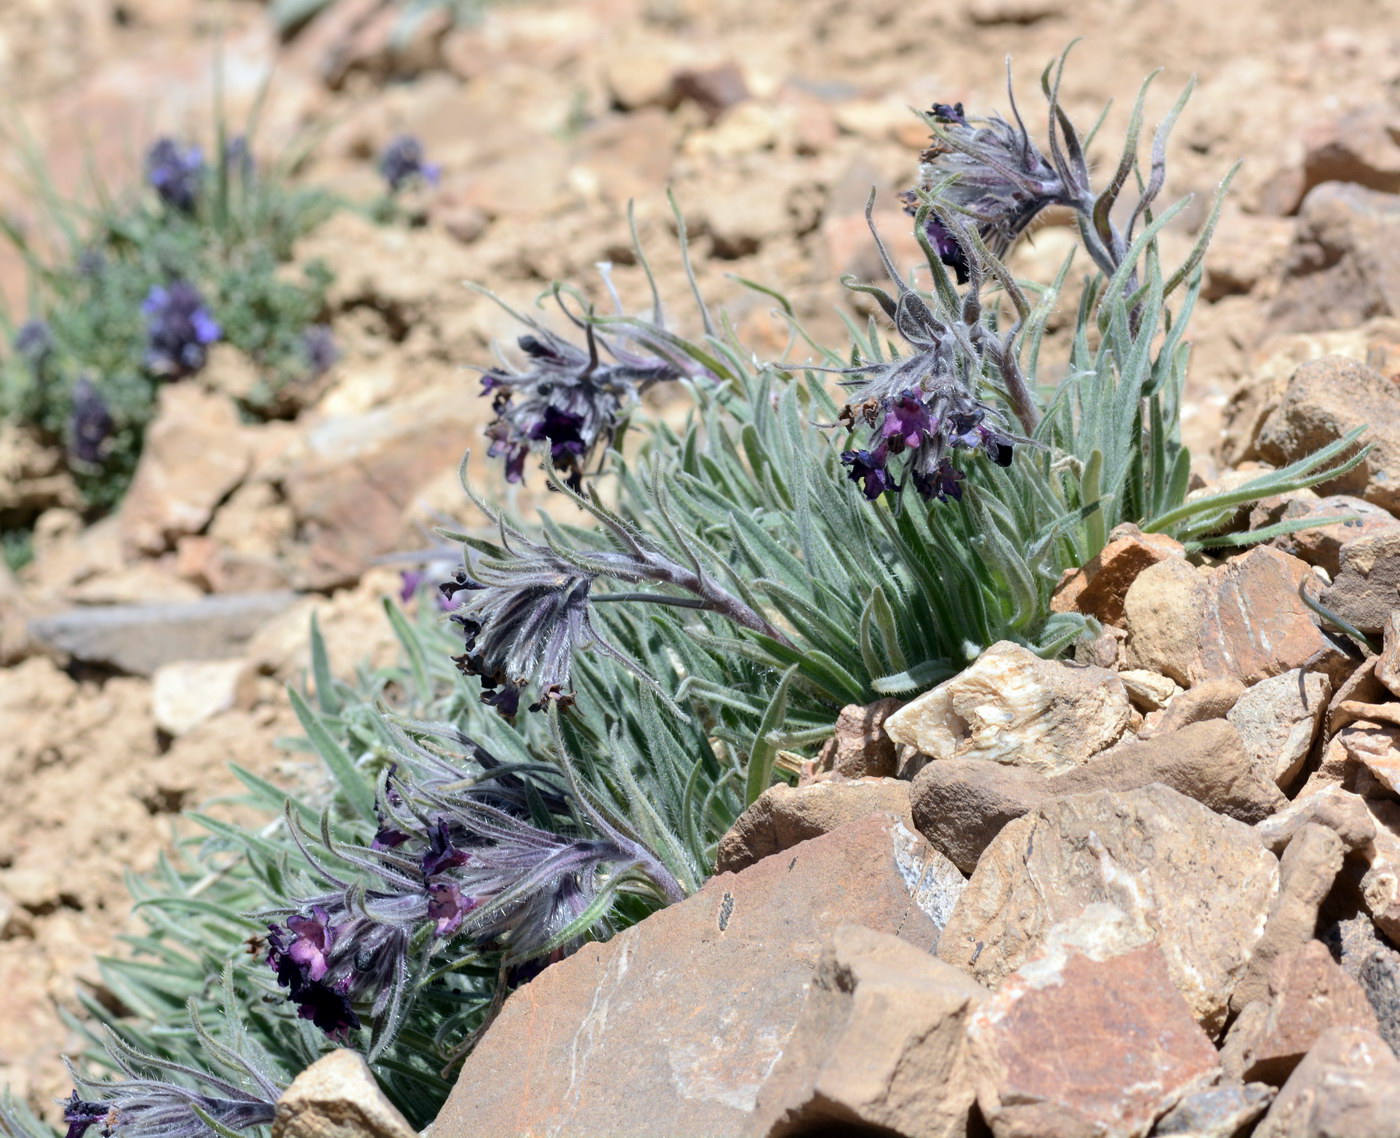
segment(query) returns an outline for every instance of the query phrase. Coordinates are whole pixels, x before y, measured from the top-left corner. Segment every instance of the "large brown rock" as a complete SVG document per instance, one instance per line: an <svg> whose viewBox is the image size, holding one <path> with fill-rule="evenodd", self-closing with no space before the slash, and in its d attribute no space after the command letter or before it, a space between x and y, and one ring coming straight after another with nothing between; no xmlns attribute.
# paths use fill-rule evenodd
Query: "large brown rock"
<svg viewBox="0 0 1400 1138"><path fill-rule="evenodd" d="M839 926L825 945L803 1011L776 1067L759 1094L749 1135L776 1138L843 1126L883 1128L913 1138L965 1138L974 1097L969 1066L967 1020L989 993L965 974L896 936L856 926Z"/></svg>
<svg viewBox="0 0 1400 1138"><path fill-rule="evenodd" d="M1352 494L1395 514L1400 506L1400 392L1394 382L1365 365L1339 356L1327 356L1300 366L1289 381L1279 405L1262 424L1256 445L1261 459L1280 466L1302 459L1360 427L1368 428L1363 441L1372 445L1369 454L1356 468L1316 487L1319 494Z"/></svg>
<svg viewBox="0 0 1400 1138"><path fill-rule="evenodd" d="M1400 528L1357 539L1343 546L1340 555L1340 571L1331 585L1322 592L1321 602L1364 633L1373 635L1380 634L1392 612L1400 607ZM1400 401L1394 412L1400 417Z"/></svg>
<svg viewBox="0 0 1400 1138"><path fill-rule="evenodd" d="M911 746L934 759L975 758L1022 766L1052 774L1072 769L1115 742L1127 727L1131 710L1124 685L1113 672L1095 667L1041 659L1023 647L1004 640L989 647L970 668L909 703L885 719L885 731L896 743Z"/></svg>
<svg viewBox="0 0 1400 1138"><path fill-rule="evenodd" d="M659 1132L721 1137L745 1133L761 1087L787 1047L826 936L836 925L853 923L898 936L926 952L937 944L948 898L932 883L952 870L945 860L892 816L866 818L734 874L716 875L696 894L602 943L588 944L513 993L460 1072L455 1088L434 1125L434 1136L584 1134L647 1138Z"/></svg>
<svg viewBox="0 0 1400 1138"><path fill-rule="evenodd" d="M1350 519L1312 527L1270 539L1269 545L1326 571L1331 579L1340 571L1340 551L1343 545L1358 538L1400 528L1400 520L1387 510L1354 496L1342 494L1319 497L1310 491L1299 491L1285 500L1259 504L1250 513L1250 529L1259 529L1282 522L1314 521L1342 517Z"/></svg>
<svg viewBox="0 0 1400 1138"><path fill-rule="evenodd" d="M1077 919L1056 927L1034 956L1004 980L999 990L974 1013L970 1027L979 1108L996 1138L1140 1138L1190 1088L1212 1081L1220 1073L1215 1049L1175 987L1162 950L1149 942L1126 948L1120 936L1103 928L1115 916L1126 923L1125 916L1098 904Z"/></svg>
<svg viewBox="0 0 1400 1138"><path fill-rule="evenodd" d="M1365 803L1375 823L1376 832L1372 842L1361 851L1361 857L1348 866L1349 873L1358 874L1357 889L1361 902L1379 930L1393 941L1400 943L1400 801L1366 798Z"/></svg>
<svg viewBox="0 0 1400 1138"><path fill-rule="evenodd" d="M1353 327L1373 316L1400 315L1400 262L1396 253L1400 231L1400 198L1353 184L1328 182L1311 189L1300 206L1296 236L1283 266L1284 277L1270 315L1270 329L1275 332L1304 332Z"/></svg>
<svg viewBox="0 0 1400 1138"><path fill-rule="evenodd" d="M910 808L910 783L896 778L825 779L794 788L782 782L770 788L741 813L719 844L716 860L716 872L736 872L757 861L870 814L890 813L900 817L910 827L914 826Z"/></svg>
<svg viewBox="0 0 1400 1138"><path fill-rule="evenodd" d="M1171 557L1184 557L1184 549L1179 542L1163 534L1143 534L1135 529L1115 536L1097 555L1082 567L1067 574L1057 587L1051 601L1051 608L1057 612L1079 612L1094 616L1105 623L1119 625L1123 618L1123 605L1127 590L1139 574L1152 565Z"/></svg>
<svg viewBox="0 0 1400 1138"><path fill-rule="evenodd" d="M1219 815L1170 788L1155 784L1129 792L1097 792L1053 800L1007 825L984 853L950 918L939 946L939 956L992 987L1023 964L1055 923L1077 915L1088 904L1108 900L1155 937L1176 983L1199 1022L1213 1035L1223 1026L1229 998L1259 940L1278 885L1278 863L1250 826Z"/></svg>
<svg viewBox="0 0 1400 1138"><path fill-rule="evenodd" d="M1102 790L1125 791L1161 782L1221 813L1249 823L1259 822L1286 804L1282 793L1259 773L1231 723L1219 719L1193 724L1173 733L1119 744L1072 771L1049 778L1032 771L970 759L951 759L927 765L912 781L912 819L922 834L962 870L971 874L986 847L1008 823L1053 798Z"/></svg>
<svg viewBox="0 0 1400 1138"><path fill-rule="evenodd" d="M1209 577L1185 560L1167 559L1145 570L1137 576L1125 595L1124 622L1129 635L1126 650L1128 665L1158 672L1187 687L1192 681L1187 671L1197 651L1199 618L1211 596Z"/></svg>
<svg viewBox="0 0 1400 1138"><path fill-rule="evenodd" d="M1267 998L1248 1004L1232 1026L1223 1047L1222 1061L1229 1076L1281 1086L1324 1031L1334 1027L1357 1027L1376 1032L1378 1021L1360 985L1344 972L1321 942L1313 939L1301 947L1276 959L1270 971Z"/></svg>
<svg viewBox="0 0 1400 1138"><path fill-rule="evenodd" d="M1400 1061L1375 1033L1362 1029L1340 1027L1325 1032L1289 1078L1252 1138L1400 1138Z"/></svg>
<svg viewBox="0 0 1400 1138"><path fill-rule="evenodd" d="M847 778L870 777L892 777L897 773L898 759L895 744L884 732L884 721L902 705L897 699L883 699L868 705L850 705L843 707L838 715L832 738L827 741L818 758L818 768L835 772Z"/></svg>

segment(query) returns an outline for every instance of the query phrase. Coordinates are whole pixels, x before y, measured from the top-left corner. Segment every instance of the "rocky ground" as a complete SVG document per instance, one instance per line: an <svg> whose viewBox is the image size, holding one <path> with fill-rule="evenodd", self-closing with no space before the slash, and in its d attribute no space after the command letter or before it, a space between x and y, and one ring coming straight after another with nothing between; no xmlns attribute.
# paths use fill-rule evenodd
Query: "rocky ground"
<svg viewBox="0 0 1400 1138"><path fill-rule="evenodd" d="M135 488L118 514L86 527L64 482L12 433L0 435L0 507L41 505L32 564L0 579L0 986L0 1079L37 1103L67 1089L56 1054L77 1045L53 1011L97 983L92 954L112 949L126 912L121 873L150 867L184 808L231 789L229 759L274 777L287 761L272 741L294 729L282 685L304 670L308 614L316 609L340 667L394 648L376 604L399 583L375 558L421 545L432 518L465 515L455 467L490 415L465 371L512 322L461 282L479 280L524 305L553 277L588 278L594 261L615 260L626 299L644 297L627 242L628 199L678 322L688 313L663 188L672 186L688 216L704 292L774 356L787 346L770 306L728 274L784 289L818 334L839 335L840 273L877 276L861 212L874 184L885 234L909 258L894 193L908 184L926 131L907 111L936 100L1005 110L1001 59L1013 54L1027 105L1040 66L1077 34L1066 104L1085 120L1111 97L1110 138L1143 74L1164 67L1147 105L1155 122L1193 72L1199 84L1172 148L1170 191L1198 195L1174 241L1186 242L1229 163L1244 158L1212 252L1194 337L1186 431L1202 481L1218 484L1291 459L1363 422L1375 428L1373 459L1344 483L1261 507L1255 521L1345 510L1359 519L1225 561L1189 562L1170 546L1126 533L1060 595L1119 630L1075 671L994 649L966 676L879 724L852 710L824 770L766 796L726 844L721 875L697 898L548 972L514 999L464 1074L457 1108L519 1110L516 1078L544 1086L582 1030L599 1028L592 1087L625 1070L704 1133L798 1133L827 1117L903 1133L1242 1133L1267 1108L1256 1134L1382 1134L1396 1110L1400 912L1400 650L1393 621L1400 562L1400 261L1400 36L1371 3L1126 5L1119 0L970 0L966 3L619 0L501 4L473 29L427 21L404 42L380 0L346 0L281 46L257 2L30 0L0 10L0 69L22 125L66 185L92 160L112 179L131 176L146 138L207 127L212 42L222 37L230 115L245 113L275 59L262 146L324 133L300 177L366 200L377 191L371 156L401 129L420 135L444 176L413 203L423 224L382 227L342 213L297 250L336 271L331 316L344 356L294 421L240 424L232 401L247 378L238 358L218 352L198 379L166 389ZM525 1132L554 1116L639 1122L563 1083L486 1132ZM1362 663L1321 633L1296 590L1321 569L1313 590L1386 649ZM1011 676L1057 699L1014 708L1015 730L949 731ZM1016 256L1018 272L1044 278L1068 241L1053 217ZM1315 1087L1360 1073L1353 1115L1319 1121ZM726 947L715 971L664 984L697 940ZM22 222L29 208L11 147L0 200ZM840 1060L879 1038L884 1068L853 1071ZM26 292L20 265L2 260L0 287L17 304ZM1085 1005L1087 1037L1065 1050L1066 1008ZM884 1021L925 993L929 1022ZM675 1040L663 1053L635 1028L661 1021ZM1154 1050L1122 1045L1146 1024L1157 1032ZM539 1014L562 1026L549 1043L530 1031ZM1204 883L1199 897L1176 895L1181 874ZM778 927L793 949L759 952ZM598 992L618 1010L601 1033ZM683 1030L680 1008L710 1007Z"/></svg>

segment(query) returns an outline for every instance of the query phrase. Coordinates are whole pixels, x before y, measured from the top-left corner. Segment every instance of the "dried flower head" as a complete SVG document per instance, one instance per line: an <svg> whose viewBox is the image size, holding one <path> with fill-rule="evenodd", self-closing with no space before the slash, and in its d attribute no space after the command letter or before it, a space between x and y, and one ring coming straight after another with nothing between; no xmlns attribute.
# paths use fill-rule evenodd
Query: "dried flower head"
<svg viewBox="0 0 1400 1138"><path fill-rule="evenodd" d="M418 180L431 184L437 184L441 172L439 166L425 161L425 153L422 143L415 137L404 134L396 137L381 152L378 163L379 171L386 181L391 193L397 193L412 182Z"/></svg>
<svg viewBox="0 0 1400 1138"><path fill-rule="evenodd" d="M114 422L107 404L89 377L83 375L74 386L72 396L72 407L69 420L69 450L74 458L91 465L100 464L104 456L104 445L113 431Z"/></svg>
<svg viewBox="0 0 1400 1138"><path fill-rule="evenodd" d="M141 310L147 321L148 341L146 365L154 374L171 378L183 378L203 368L207 355L207 346L220 338L222 331L209 312L198 289L186 282L177 280L166 286L154 286L143 303Z"/></svg>
<svg viewBox="0 0 1400 1138"><path fill-rule="evenodd" d="M148 151L145 162L147 181L167 207L191 214L196 206L205 168L202 151L196 146L182 146L169 137L158 140Z"/></svg>

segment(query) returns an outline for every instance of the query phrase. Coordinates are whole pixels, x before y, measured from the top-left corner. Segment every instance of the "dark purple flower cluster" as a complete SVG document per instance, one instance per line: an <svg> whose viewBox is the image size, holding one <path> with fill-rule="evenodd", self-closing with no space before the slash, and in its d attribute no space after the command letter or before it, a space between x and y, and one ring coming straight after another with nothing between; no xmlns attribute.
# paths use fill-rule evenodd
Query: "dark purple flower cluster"
<svg viewBox="0 0 1400 1138"><path fill-rule="evenodd" d="M396 137L384 148L379 157L378 167L388 186L391 193L396 193L417 179L435 185L440 177L440 167L425 160L425 153L422 143L415 137L404 134Z"/></svg>
<svg viewBox="0 0 1400 1138"><path fill-rule="evenodd" d="M74 384L68 428L70 453L74 458L91 465L100 464L104 456L104 445L114 429L114 422L107 404L90 378L83 376Z"/></svg>
<svg viewBox="0 0 1400 1138"><path fill-rule="evenodd" d="M966 217L992 254L1002 258L1015 240L1044 208L1053 204L1074 204L1077 194L1035 146L1018 118L1015 127L997 116L969 120L960 104L934 104L930 113L938 129L931 146L921 154L919 186L900 195L909 214L916 214L921 204L920 191L934 194L940 207ZM944 265L952 268L959 284L969 281L969 255L942 219L930 213L925 222L927 237Z"/></svg>
<svg viewBox="0 0 1400 1138"><path fill-rule="evenodd" d="M56 346L52 330L44 320L31 319L19 327L14 338L14 349L34 373L40 373L51 357Z"/></svg>
<svg viewBox="0 0 1400 1138"><path fill-rule="evenodd" d="M146 366L154 374L170 378L183 378L197 372L206 362L208 345L221 338L221 328L209 312L198 289L186 282L177 280L166 286L154 286L143 303L141 310L146 319L148 339Z"/></svg>
<svg viewBox="0 0 1400 1138"><path fill-rule="evenodd" d="M340 359L340 353L330 327L324 324L313 324L304 329L302 336L302 348L313 374L318 376L323 374Z"/></svg>
<svg viewBox="0 0 1400 1138"><path fill-rule="evenodd" d="M183 146L168 137L158 140L148 151L145 163L147 180L165 205L185 213L192 213L196 207L205 169L202 151L196 146Z"/></svg>
<svg viewBox="0 0 1400 1138"><path fill-rule="evenodd" d="M288 989L288 998L297 1004L300 1017L310 1021L334 1040L345 1042L350 1032L360 1027L360 1022L350 1003L351 978L344 975L328 983L326 979L329 968L328 958L337 938L338 928L330 924L325 910L317 905L308 916L289 916L285 928L278 924L269 925L268 946L268 964L276 974L279 984Z"/></svg>

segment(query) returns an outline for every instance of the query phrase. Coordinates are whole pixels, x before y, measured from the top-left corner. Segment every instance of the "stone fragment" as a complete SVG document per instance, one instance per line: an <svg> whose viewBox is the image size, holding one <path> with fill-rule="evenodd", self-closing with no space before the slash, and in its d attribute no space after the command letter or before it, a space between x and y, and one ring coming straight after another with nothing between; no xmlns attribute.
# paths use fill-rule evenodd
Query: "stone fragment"
<svg viewBox="0 0 1400 1138"><path fill-rule="evenodd" d="M171 736L179 737L202 723L227 710L252 707L256 694L257 674L250 661L238 658L228 660L180 661L162 665L154 672L152 679L152 708L156 726Z"/></svg>
<svg viewBox="0 0 1400 1138"><path fill-rule="evenodd" d="M1226 718L1246 689L1244 682L1232 677L1223 677L1204 681L1179 694L1159 713L1148 714L1138 737L1145 739L1174 733L1191 724Z"/></svg>
<svg viewBox="0 0 1400 1138"><path fill-rule="evenodd" d="M1138 1138L1190 1088L1213 1080L1219 1071L1216 1051L1177 990L1163 952L1153 943L1096 945L1084 924L1105 922L1109 913L1131 929L1129 918L1106 905L1095 905L1079 919L1051 929L1045 943L972 1016L970 1027L978 1105L995 1138L1044 1138L1050 1136Z"/></svg>
<svg viewBox="0 0 1400 1138"><path fill-rule="evenodd" d="M1129 669L1120 672L1119 676L1127 691L1131 702L1139 711L1146 712L1161 710L1183 690L1170 678L1145 669Z"/></svg>
<svg viewBox="0 0 1400 1138"><path fill-rule="evenodd" d="M1263 423L1257 442L1259 457L1280 467L1305 457L1338 440L1357 427L1368 428L1363 440L1373 448L1357 467L1317 486L1317 493L1355 495L1394 514L1400 506L1400 388L1384 376L1361 363L1338 356L1327 356L1300 366L1289 381L1278 406Z"/></svg>
<svg viewBox="0 0 1400 1138"><path fill-rule="evenodd" d="M1400 520L1389 512L1358 497L1342 494L1303 497L1300 491L1285 500L1258 504L1251 510L1249 528L1253 530L1280 523L1346 517L1350 520L1315 526L1270 539L1268 545L1326 571L1330 580L1340 571L1340 548L1350 540L1400 528Z"/></svg>
<svg viewBox="0 0 1400 1138"><path fill-rule="evenodd" d="M1393 727L1374 730L1346 729L1336 736L1350 758L1362 768L1374 783L1378 783L1391 795L1400 794L1400 748L1397 744L1400 733ZM1400 705L1391 705L1384 709L1397 717L1392 722L1400 721ZM1367 793L1358 777L1356 788ZM1368 727L1372 724L1359 724L1358 727Z"/></svg>
<svg viewBox="0 0 1400 1138"><path fill-rule="evenodd" d="M1400 528L1349 542L1341 549L1341 568L1333 583L1322 592L1321 603L1364 633L1373 635L1381 633L1389 617L1400 605ZM1400 416L1400 402L1395 413Z"/></svg>
<svg viewBox="0 0 1400 1138"><path fill-rule="evenodd" d="M1332 950L1344 971L1361 986L1379 1023L1379 1033L1395 1053L1400 1057L1400 953L1381 939L1368 915L1362 914L1335 922L1325 932L1322 937Z"/></svg>
<svg viewBox="0 0 1400 1138"><path fill-rule="evenodd" d="M913 819L921 833L964 872L972 873L984 849L1008 823L1053 798L1102 790L1125 791L1159 782L1221 813L1251 824L1267 817L1287 803L1276 787L1257 772L1232 725L1216 718L1146 741L1125 741L1066 774L1046 777L1035 772L971 759L951 759L929 764L915 776L911 791Z"/></svg>
<svg viewBox="0 0 1400 1138"><path fill-rule="evenodd" d="M1332 1027L1353 1027L1377 1031L1377 1018L1359 984L1342 970L1321 941L1313 940L1275 960L1270 972L1266 998L1249 1004L1231 1028L1221 1053L1226 1076L1281 1086L1323 1032Z"/></svg>
<svg viewBox="0 0 1400 1138"><path fill-rule="evenodd" d="M856 819L883 812L899 816L910 828L914 827L910 809L910 783L894 778L865 778L816 781L796 788L783 783L772 786L743 811L719 843L715 872L735 872L771 855L828 832Z"/></svg>
<svg viewBox="0 0 1400 1138"><path fill-rule="evenodd" d="M731 62L697 69L684 68L675 72L670 81L671 102L677 103L691 101L703 111L709 123L713 124L725 110L749 98L749 90L742 68Z"/></svg>
<svg viewBox="0 0 1400 1138"><path fill-rule="evenodd" d="M150 675L161 665L177 660L205 660L231 657L264 624L293 605L298 599L294 592L211 596L193 603L164 605L122 605L75 609L31 622L30 630L39 641L78 660L133 674Z"/></svg>
<svg viewBox="0 0 1400 1138"><path fill-rule="evenodd" d="M1306 135L1302 174L1305 191L1328 182L1352 183L1387 194L1400 193L1400 125L1393 113L1378 102L1355 109L1336 119L1312 125Z"/></svg>
<svg viewBox="0 0 1400 1138"><path fill-rule="evenodd" d="M1299 211L1296 234L1283 267L1283 279L1268 318L1273 332L1303 332L1354 327L1371 316L1400 315L1400 264L1395 259L1396 236L1400 233L1400 198L1357 185L1331 182L1314 187L1304 198Z"/></svg>
<svg viewBox="0 0 1400 1138"><path fill-rule="evenodd" d="M847 778L872 777L891 777L896 775L898 760L895 744L884 732L884 721L902 705L896 699L883 699L866 706L849 704L838 713L833 736L824 746L819 756L818 769L835 772Z"/></svg>
<svg viewBox="0 0 1400 1138"><path fill-rule="evenodd" d="M1400 1138L1400 1062L1375 1033L1363 1029L1339 1027L1325 1032L1294 1071L1251 1138Z"/></svg>
<svg viewBox="0 0 1400 1138"><path fill-rule="evenodd" d="M139 465L118 513L121 542L128 554L161 553L182 535L197 533L206 528L218 504L241 482L249 470L252 453L251 430L241 425L235 404L228 397L208 392L192 384L176 383L160 387L156 417L147 429Z"/></svg>
<svg viewBox="0 0 1400 1138"><path fill-rule="evenodd" d="M943 900L927 884L946 862L895 818L877 815L848 825L734 874L719 874L691 898L662 910L603 943L589 943L511 994L501 1012L466 1061L433 1130L437 1138L485 1134L589 1133L618 1138L652 1138L659 1130L717 1138L746 1133L761 1088L781 1057L796 1024L824 941L835 926L852 923L899 936L927 953L941 935ZM716 993L743 993L740 1000Z"/></svg>
<svg viewBox="0 0 1400 1138"><path fill-rule="evenodd" d="M971 0L966 10L969 18L974 24L989 26L1008 25L1027 25L1062 14L1066 7L1064 0Z"/></svg>
<svg viewBox="0 0 1400 1138"><path fill-rule="evenodd" d="M845 924L833 931L823 948L805 1005L777 1065L760 1091L748 1135L776 1138L842 1126L880 1128L914 1138L965 1138L974 1097L969 1068L966 1021L989 993L960 971L895 936Z"/></svg>
<svg viewBox="0 0 1400 1138"><path fill-rule="evenodd" d="M1331 695L1331 682L1325 674L1294 669L1262 680L1246 691L1225 716L1235 726L1258 769L1285 791L1299 774L1316 738Z"/></svg>
<svg viewBox="0 0 1400 1138"><path fill-rule="evenodd" d="M1266 998L1271 970L1278 959L1310 941L1315 935L1321 905L1330 891L1342 867L1344 852L1341 840L1335 832L1325 826L1309 824L1302 827L1289 844L1280 861L1279 887L1260 937L1245 969L1231 995L1231 1008L1238 1012L1251 1001Z"/></svg>
<svg viewBox="0 0 1400 1138"><path fill-rule="evenodd" d="M1131 667L1149 669L1168 676L1183 686L1191 685L1188 670L1197 652L1200 617L1209 601L1211 591L1208 577L1184 560L1172 558L1163 561L1139 573L1124 598L1124 620L1127 631L1126 660Z"/></svg>
<svg viewBox="0 0 1400 1138"><path fill-rule="evenodd" d="M1383 626L1383 648L1374 665L1374 674L1377 681L1396 697L1400 697L1400 611L1393 611L1387 618Z"/></svg>
<svg viewBox="0 0 1400 1138"><path fill-rule="evenodd" d="M1087 904L1109 900L1154 935L1175 982L1199 1022L1213 1035L1222 1028L1230 995L1257 944L1278 885L1278 863L1249 826L1220 815L1169 788L1154 784L1134 791L1081 794L1052 800L1007 825L987 848L951 916L939 945L939 955L991 987L1022 965L1054 924L1078 914Z"/></svg>
<svg viewBox="0 0 1400 1138"><path fill-rule="evenodd" d="M273 1138L416 1138L416 1132L399 1111L384 1095L365 1060L357 1051L341 1048L323 1056L300 1073L278 1100L272 1130Z"/></svg>
<svg viewBox="0 0 1400 1138"><path fill-rule="evenodd" d="M1268 848L1277 855L1281 855L1289 843L1302 828L1310 824L1317 824L1332 830L1341 840L1344 851L1350 853L1366 847L1375 837L1375 825L1365 803L1359 796L1336 785L1327 785L1292 801L1282 810L1256 824L1256 829Z"/></svg>
<svg viewBox="0 0 1400 1138"><path fill-rule="evenodd" d="M1400 944L1400 801L1365 798L1365 803L1375 823L1376 831L1372 842L1362 850L1360 863L1348 865L1348 873L1361 872L1357 884L1361 901L1380 932Z"/></svg>
<svg viewBox="0 0 1400 1138"><path fill-rule="evenodd" d="M976 758L1023 766L1052 774L1072 769L1116 741L1128 725L1130 707L1126 692L1117 675L1102 669L1040 659L1024 647L1003 641L989 647L970 668L902 707L885 721L885 731L895 743L911 746L934 759Z"/></svg>
<svg viewBox="0 0 1400 1138"><path fill-rule="evenodd" d="M1226 1083L1189 1093L1160 1120L1152 1131L1153 1138L1172 1136L1183 1138L1236 1138L1249 1132L1249 1127L1265 1112L1273 1097L1273 1089L1262 1083Z"/></svg>
<svg viewBox="0 0 1400 1138"><path fill-rule="evenodd" d="M1329 735L1334 734L1352 720L1348 712L1341 711L1344 705L1359 703L1380 704L1388 699L1386 688L1376 674L1380 657L1369 657L1354 669L1348 677L1337 687L1329 708L1326 720L1326 728Z"/></svg>
<svg viewBox="0 0 1400 1138"><path fill-rule="evenodd" d="M1078 612L1094 616L1104 623L1118 625L1122 623L1124 612L1123 604L1128 588L1140 573L1152 565L1171 557L1184 558L1184 547L1172 538L1159 534L1143 534L1133 526L1131 531L1115 537L1091 560L1081 568L1066 574L1051 599L1051 609L1057 612Z"/></svg>

